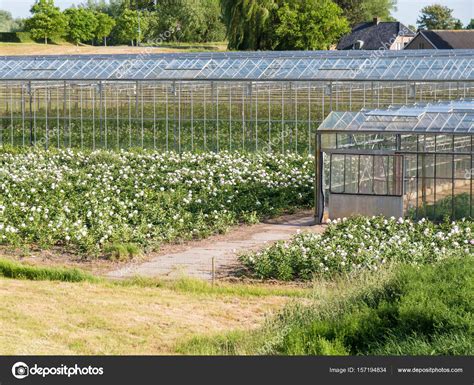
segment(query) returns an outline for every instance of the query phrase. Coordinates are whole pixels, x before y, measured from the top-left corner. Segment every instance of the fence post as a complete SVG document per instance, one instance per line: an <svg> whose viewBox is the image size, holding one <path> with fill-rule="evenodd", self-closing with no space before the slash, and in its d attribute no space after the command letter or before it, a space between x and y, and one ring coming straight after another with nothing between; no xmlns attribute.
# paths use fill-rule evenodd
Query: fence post
<svg viewBox="0 0 474 385"><path fill-rule="evenodd" d="M216 285L215 284L215 257L212 257L211 276L212 274L212 286Z"/></svg>

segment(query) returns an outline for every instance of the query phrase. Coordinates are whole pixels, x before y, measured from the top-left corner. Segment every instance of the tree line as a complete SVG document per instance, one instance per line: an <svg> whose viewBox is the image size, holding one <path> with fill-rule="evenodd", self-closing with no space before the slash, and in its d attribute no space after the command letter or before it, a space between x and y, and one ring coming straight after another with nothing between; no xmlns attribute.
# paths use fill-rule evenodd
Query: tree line
<svg viewBox="0 0 474 385"><path fill-rule="evenodd" d="M36 40L48 41L66 39L76 44L82 43L93 44L106 44L115 45L128 44L135 45L147 42L151 44L167 41L174 42L203 42L224 41L226 36L226 29L221 17L220 0L157 0L153 2L141 0L88 0L76 7L72 7L62 11L54 4L54 0L37 0L31 9L31 17L24 20L13 20L7 12L1 10L0 17L0 31L29 31L32 38Z"/></svg>
<svg viewBox="0 0 474 385"><path fill-rule="evenodd" d="M396 9L396 0L109 0L90 0L62 11L54 4L54 0L37 0L31 9L32 16L24 20L12 19L8 12L0 11L0 30L18 31L23 30L29 31L33 39L46 42L56 39L66 39L76 44L82 43L111 45L126 44L135 45L146 44L155 45L165 42L211 42L228 40L229 49L240 50L271 50L328 49L354 26L378 16L383 21L394 21L390 13ZM425 29L459 29L463 27L461 21L453 17L451 8L433 4L422 9L418 22L419 27ZM472 19L467 28L474 28L474 23Z"/></svg>

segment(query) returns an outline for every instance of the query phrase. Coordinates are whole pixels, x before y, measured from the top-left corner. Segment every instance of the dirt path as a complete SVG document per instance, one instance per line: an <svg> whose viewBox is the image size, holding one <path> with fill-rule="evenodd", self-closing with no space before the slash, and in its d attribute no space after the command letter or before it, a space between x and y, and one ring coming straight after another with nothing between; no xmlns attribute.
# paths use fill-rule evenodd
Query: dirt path
<svg viewBox="0 0 474 385"><path fill-rule="evenodd" d="M239 268L238 256L245 251L260 249L275 241L288 239L299 230L304 231L319 232L323 231L324 226L313 226L313 214L309 210L294 215L290 215L267 221L256 225L239 227L224 235L215 236L205 240L193 242L174 250L172 248L151 256L147 262L141 263L132 263L108 273L108 277L119 278L136 276L155 277L153 276L172 277L187 276L204 279L212 279L212 261L214 257L216 277L222 277Z"/></svg>

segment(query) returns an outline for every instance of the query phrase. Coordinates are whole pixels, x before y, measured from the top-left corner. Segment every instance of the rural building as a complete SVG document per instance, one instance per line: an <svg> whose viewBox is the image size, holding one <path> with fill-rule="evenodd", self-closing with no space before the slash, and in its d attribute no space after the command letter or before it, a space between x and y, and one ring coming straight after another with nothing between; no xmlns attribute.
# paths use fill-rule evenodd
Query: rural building
<svg viewBox="0 0 474 385"><path fill-rule="evenodd" d="M474 30L423 30L418 32L416 36L406 45L405 49L474 49Z"/></svg>
<svg viewBox="0 0 474 385"><path fill-rule="evenodd" d="M412 40L416 34L403 24L399 22L381 22L379 18L374 18L372 22L367 22L356 25L353 29L351 33L341 38L337 46L337 50L350 50L354 49L369 50L389 49L390 50L400 50L404 48L406 44Z"/></svg>

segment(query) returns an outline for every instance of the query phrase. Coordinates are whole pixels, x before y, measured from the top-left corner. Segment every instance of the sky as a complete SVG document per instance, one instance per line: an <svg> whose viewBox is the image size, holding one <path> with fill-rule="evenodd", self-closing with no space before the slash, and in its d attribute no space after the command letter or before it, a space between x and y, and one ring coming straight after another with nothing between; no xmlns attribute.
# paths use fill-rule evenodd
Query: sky
<svg viewBox="0 0 474 385"><path fill-rule="evenodd" d="M472 17L474 19L474 0L398 0L398 9L393 16L406 25L410 24L415 25L419 12L424 6L437 3L447 6L454 10L453 15L457 18L461 19L464 25L468 23ZM25 17L29 16L29 10L34 2L34 0L0 0L0 9L10 11L14 17ZM82 0L55 0L55 2L62 10L74 4L78 4L82 2Z"/></svg>
<svg viewBox="0 0 474 385"><path fill-rule="evenodd" d="M392 14L394 17L406 25L415 25L421 9L426 6L435 3L447 6L453 10L453 16L461 20L464 26L469 23L470 19L474 18L474 0L397 0L397 6L398 10ZM1 2L6 0L0 0Z"/></svg>

